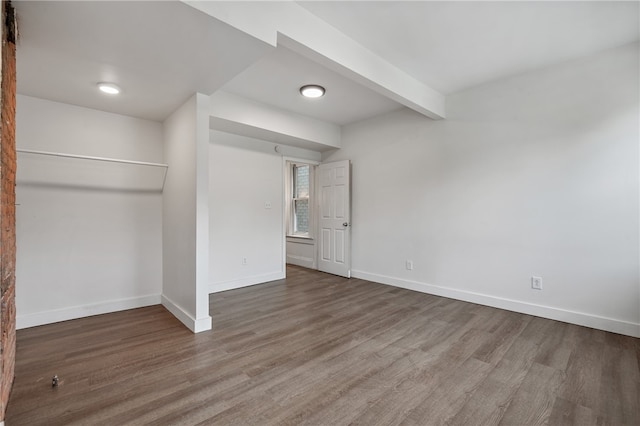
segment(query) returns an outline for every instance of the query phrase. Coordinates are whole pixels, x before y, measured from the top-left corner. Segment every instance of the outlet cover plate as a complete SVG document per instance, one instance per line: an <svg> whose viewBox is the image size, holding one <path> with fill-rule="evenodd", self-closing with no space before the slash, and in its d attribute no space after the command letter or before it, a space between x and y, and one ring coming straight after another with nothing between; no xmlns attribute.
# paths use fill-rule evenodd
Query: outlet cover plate
<svg viewBox="0 0 640 426"><path fill-rule="evenodd" d="M534 276L532 276L531 279L531 288L537 290L542 290L542 277Z"/></svg>

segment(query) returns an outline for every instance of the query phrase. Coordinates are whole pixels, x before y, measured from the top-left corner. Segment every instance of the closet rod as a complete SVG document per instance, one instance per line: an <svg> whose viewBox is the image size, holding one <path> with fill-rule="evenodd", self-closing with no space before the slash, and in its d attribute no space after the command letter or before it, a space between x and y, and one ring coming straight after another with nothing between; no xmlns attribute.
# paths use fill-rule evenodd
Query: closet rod
<svg viewBox="0 0 640 426"><path fill-rule="evenodd" d="M23 149L16 149L16 152L60 157L70 158L91 160L107 162L111 162L147 166L168 168L167 164L156 163L137 161L117 159L102 157L89 156L70 154L42 151Z"/></svg>

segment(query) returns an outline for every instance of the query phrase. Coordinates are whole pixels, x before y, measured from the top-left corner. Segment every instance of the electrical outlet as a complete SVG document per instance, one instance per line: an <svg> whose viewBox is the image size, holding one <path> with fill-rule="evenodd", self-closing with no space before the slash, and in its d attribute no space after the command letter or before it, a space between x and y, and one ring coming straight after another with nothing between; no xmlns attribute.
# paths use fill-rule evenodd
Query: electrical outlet
<svg viewBox="0 0 640 426"><path fill-rule="evenodd" d="M266 209L271 209L272 207L272 206L271 202L265 202L264 207Z"/></svg>
<svg viewBox="0 0 640 426"><path fill-rule="evenodd" d="M537 290L542 290L542 277L532 276L531 279L531 288Z"/></svg>
<svg viewBox="0 0 640 426"><path fill-rule="evenodd" d="M247 265L247 259L248 258L244 257L242 259L242 265L245 266Z"/></svg>
<svg viewBox="0 0 640 426"><path fill-rule="evenodd" d="M410 260L406 260L406 269L409 270L413 270L413 262Z"/></svg>

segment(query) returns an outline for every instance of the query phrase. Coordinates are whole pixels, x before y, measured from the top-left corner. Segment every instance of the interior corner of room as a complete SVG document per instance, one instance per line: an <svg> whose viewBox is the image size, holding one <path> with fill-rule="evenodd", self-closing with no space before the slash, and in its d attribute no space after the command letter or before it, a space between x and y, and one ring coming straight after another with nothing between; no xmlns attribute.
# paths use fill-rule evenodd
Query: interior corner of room
<svg viewBox="0 0 640 426"><path fill-rule="evenodd" d="M126 1L53 1L2 1L0 160L0 426L11 394L7 424L72 423L361 424L485 424L639 424L640 375L640 1L490 2Z"/></svg>
<svg viewBox="0 0 640 426"><path fill-rule="evenodd" d="M341 222L350 256L349 276L635 336L640 335L638 139L638 40L597 49L540 67L502 75L474 84L431 87L361 45L320 18L335 19L327 6L293 4L284 6L308 21L306 28L270 11L268 2L260 6L271 17L260 25L224 8L246 8L246 4L122 3L18 3L22 40L18 49L17 144L17 326L22 328L131 308L162 303L194 332L210 329L209 294L285 278L287 263L318 269L321 251L319 169L322 164L350 161L351 214ZM51 24L39 20L44 9L67 24L69 34L82 30L72 16L124 16L123 34L103 43L117 63L111 70L100 68L103 53L65 55L47 37ZM114 47L127 34L135 34L135 19L144 19L159 45L175 50L180 60L196 62L205 70L214 65L197 55L203 49L228 60L205 78L183 70L171 55L141 53L135 46L125 44L120 55ZM154 20L172 15L193 25L193 34L170 39ZM122 94L108 98L94 90L94 82L121 79ZM303 100L298 92L303 83L325 84L324 98ZM51 80L74 72L83 73L56 92ZM176 84L164 95L155 87L167 75L176 75ZM148 71L144 77L127 73L132 63ZM544 278L543 290L531 289L531 276ZM107 24L96 24L95 34L108 34ZM41 64L49 64L50 74L42 77ZM325 44L308 35L324 34Z"/></svg>

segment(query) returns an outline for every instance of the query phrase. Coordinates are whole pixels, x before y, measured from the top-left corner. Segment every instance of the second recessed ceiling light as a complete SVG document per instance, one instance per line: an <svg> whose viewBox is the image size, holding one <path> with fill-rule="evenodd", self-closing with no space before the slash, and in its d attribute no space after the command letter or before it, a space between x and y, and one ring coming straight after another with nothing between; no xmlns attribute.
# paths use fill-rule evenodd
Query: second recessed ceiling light
<svg viewBox="0 0 640 426"><path fill-rule="evenodd" d="M107 94L114 95L119 94L121 90L118 86L112 83L111 83L102 82L97 85L100 91Z"/></svg>

